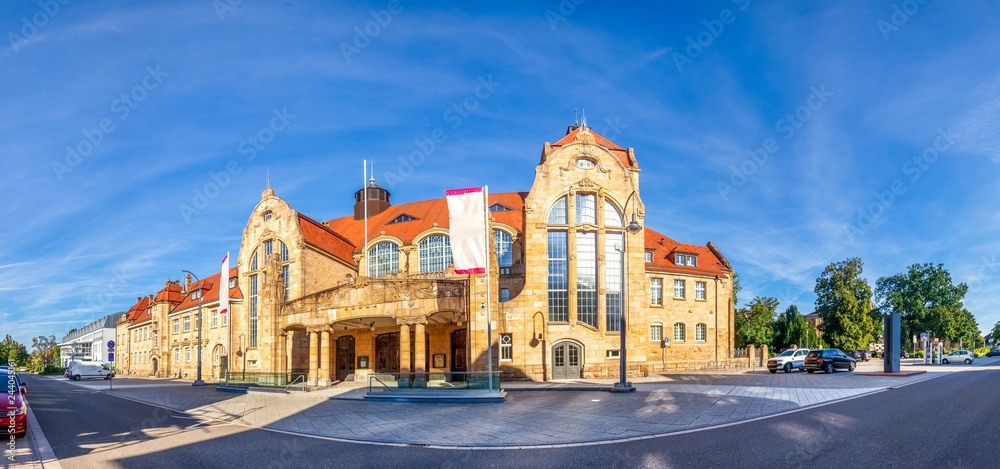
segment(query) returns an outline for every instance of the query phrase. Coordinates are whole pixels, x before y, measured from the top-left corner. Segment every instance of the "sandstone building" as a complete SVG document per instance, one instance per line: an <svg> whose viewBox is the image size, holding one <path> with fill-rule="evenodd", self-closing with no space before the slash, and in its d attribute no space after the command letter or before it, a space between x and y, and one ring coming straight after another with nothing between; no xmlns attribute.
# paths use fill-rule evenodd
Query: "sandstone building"
<svg viewBox="0 0 1000 469"><path fill-rule="evenodd" d="M236 265L224 279L220 273L194 283L168 282L160 292L138 300L117 324L121 372L137 374L193 377L197 362L195 315L200 294L205 316L202 333L204 378L217 378L223 366L283 384L301 376L315 386L377 373L428 372L441 375L487 368L487 327L492 327L494 368L502 371L504 379L552 379L618 377L621 317L625 316L629 376L637 376L664 370L726 366L733 349L732 267L715 246L680 243L645 226L647 214L639 190L639 165L633 149L620 147L584 126L573 126L556 144L545 143L530 192L489 194L488 202L492 242L489 275L456 275L452 267L446 199L392 205L389 192L372 181L356 193L353 215L320 222L296 211L268 187L249 215ZM230 288L232 333L218 316L219 288ZM487 321L485 302L491 303L492 322Z"/></svg>

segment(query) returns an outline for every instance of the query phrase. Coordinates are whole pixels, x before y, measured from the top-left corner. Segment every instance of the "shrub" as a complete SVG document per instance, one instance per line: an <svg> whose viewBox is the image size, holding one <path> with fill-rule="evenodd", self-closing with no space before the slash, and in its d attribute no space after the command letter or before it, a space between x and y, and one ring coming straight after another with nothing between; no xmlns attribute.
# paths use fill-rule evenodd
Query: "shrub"
<svg viewBox="0 0 1000 469"><path fill-rule="evenodd" d="M40 369L39 374L48 375L62 375L65 370L57 365L51 364L44 367L44 369Z"/></svg>
<svg viewBox="0 0 1000 469"><path fill-rule="evenodd" d="M985 357L985 356L991 349L988 347L979 347L981 348L977 348L972 352L978 357Z"/></svg>
<svg viewBox="0 0 1000 469"><path fill-rule="evenodd" d="M923 358L924 356L924 352L921 348L921 350L917 350L912 356L915 358Z"/></svg>

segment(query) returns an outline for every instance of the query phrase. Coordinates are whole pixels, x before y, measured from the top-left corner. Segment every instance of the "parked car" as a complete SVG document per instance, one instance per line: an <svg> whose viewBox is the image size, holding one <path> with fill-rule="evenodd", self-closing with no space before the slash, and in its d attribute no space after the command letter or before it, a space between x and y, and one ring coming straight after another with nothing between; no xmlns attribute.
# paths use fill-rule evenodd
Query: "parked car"
<svg viewBox="0 0 1000 469"><path fill-rule="evenodd" d="M867 362L871 360L872 356L872 354L870 350L860 350L860 351L862 355L862 359Z"/></svg>
<svg viewBox="0 0 1000 469"><path fill-rule="evenodd" d="M902 350L900 354L900 358L907 359L905 358L909 358L909 354L904 350Z"/></svg>
<svg viewBox="0 0 1000 469"><path fill-rule="evenodd" d="M998 349L994 348L996 349L992 349L984 356L989 357L1000 356L1000 349Z"/></svg>
<svg viewBox="0 0 1000 469"><path fill-rule="evenodd" d="M851 350L844 353L848 356L858 361L859 361L863 360L861 352L858 350Z"/></svg>
<svg viewBox="0 0 1000 469"><path fill-rule="evenodd" d="M942 364L948 364L952 362L963 362L966 364L972 364L974 360L974 357L971 351L965 350L958 350L950 353L942 357Z"/></svg>
<svg viewBox="0 0 1000 469"><path fill-rule="evenodd" d="M27 406L25 398L27 391L26 386L17 373L9 369L0 371L0 383L3 383L4 398L0 402L0 435L12 435L16 437L22 437L26 434L28 425L27 420Z"/></svg>
<svg viewBox="0 0 1000 469"><path fill-rule="evenodd" d="M849 371L854 371L856 367L856 360L838 349L823 349L819 350L812 350L806 356L804 362L804 368L808 373L812 373L816 371L823 371L826 373L832 373L838 369L846 369Z"/></svg>
<svg viewBox="0 0 1000 469"><path fill-rule="evenodd" d="M115 375L114 371L110 369L107 365L99 363L77 362L73 362L69 370L70 377L75 381L79 381L86 378L93 378L112 379Z"/></svg>
<svg viewBox="0 0 1000 469"><path fill-rule="evenodd" d="M804 359L810 350L806 349L791 349L783 352L777 356L768 360L767 367L771 373L776 373L778 369L782 369L786 373L790 373L794 367L804 371Z"/></svg>

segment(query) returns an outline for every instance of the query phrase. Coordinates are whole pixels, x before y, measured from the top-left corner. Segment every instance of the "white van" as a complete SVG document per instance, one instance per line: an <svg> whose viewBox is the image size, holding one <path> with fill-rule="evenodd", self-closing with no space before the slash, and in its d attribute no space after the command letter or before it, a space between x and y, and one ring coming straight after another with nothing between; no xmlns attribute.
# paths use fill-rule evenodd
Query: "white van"
<svg viewBox="0 0 1000 469"><path fill-rule="evenodd" d="M68 374L69 378L76 381L87 378L96 378L109 379L113 378L115 374L107 365L99 363L77 362L70 363Z"/></svg>

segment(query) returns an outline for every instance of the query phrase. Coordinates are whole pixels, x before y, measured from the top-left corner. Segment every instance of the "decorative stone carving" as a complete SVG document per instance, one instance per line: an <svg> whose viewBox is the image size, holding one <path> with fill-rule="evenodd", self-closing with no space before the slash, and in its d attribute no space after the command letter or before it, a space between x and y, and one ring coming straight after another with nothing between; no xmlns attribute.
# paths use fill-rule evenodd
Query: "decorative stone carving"
<svg viewBox="0 0 1000 469"><path fill-rule="evenodd" d="M412 317L406 317L396 318L397 325L404 325L427 324L428 322L426 316L416 316Z"/></svg>
<svg viewBox="0 0 1000 469"><path fill-rule="evenodd" d="M600 186L590 179L589 177L585 177L576 184L582 189L590 191L598 189Z"/></svg>

